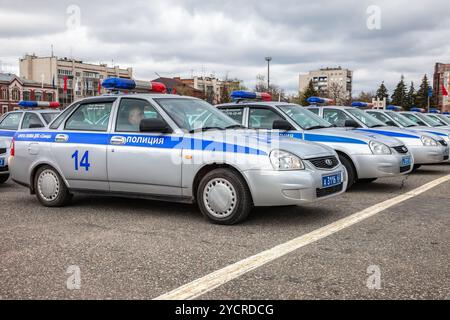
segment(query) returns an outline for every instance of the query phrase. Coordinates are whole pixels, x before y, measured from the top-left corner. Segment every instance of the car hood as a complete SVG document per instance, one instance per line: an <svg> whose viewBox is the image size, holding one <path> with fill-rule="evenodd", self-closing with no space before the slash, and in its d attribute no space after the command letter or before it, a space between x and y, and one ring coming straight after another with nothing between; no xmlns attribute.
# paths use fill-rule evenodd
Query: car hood
<svg viewBox="0 0 450 320"><path fill-rule="evenodd" d="M416 127L406 128L406 130L411 131L418 133L426 133L433 134L437 136L444 137L449 137L450 133L450 129L434 128L423 126L418 126Z"/></svg>
<svg viewBox="0 0 450 320"><path fill-rule="evenodd" d="M367 144L371 141L374 140L381 142L391 147L402 145L405 144L396 138L372 132L368 132L353 130L353 129L337 127L332 127L334 128L329 128L321 129L306 131L305 134L311 133L315 134L328 135L339 137L346 139L356 140L355 143L359 143L356 141L362 141Z"/></svg>
<svg viewBox="0 0 450 320"><path fill-rule="evenodd" d="M275 131L239 130L230 130L224 131L212 130L199 134L192 134L191 137L195 140L199 139L203 141L203 144L214 143L219 147L226 148L225 150L231 150L254 154L269 155L272 150L279 149L293 153L303 159L307 159L326 156L336 155L334 150L326 146L319 144L296 139L286 136L279 136L283 132Z"/></svg>

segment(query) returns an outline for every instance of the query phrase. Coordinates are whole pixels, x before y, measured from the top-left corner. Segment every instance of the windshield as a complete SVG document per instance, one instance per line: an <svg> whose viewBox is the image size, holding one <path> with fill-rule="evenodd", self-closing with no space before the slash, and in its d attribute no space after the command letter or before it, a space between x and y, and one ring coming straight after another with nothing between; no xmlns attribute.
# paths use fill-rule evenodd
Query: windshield
<svg viewBox="0 0 450 320"><path fill-rule="evenodd" d="M48 124L56 118L59 114L59 113L54 112L56 113L41 113L41 114L45 121L47 125Z"/></svg>
<svg viewBox="0 0 450 320"><path fill-rule="evenodd" d="M298 105L281 105L277 107L279 107L282 111L299 125L302 129L307 130L332 127L332 125L312 112Z"/></svg>
<svg viewBox="0 0 450 320"><path fill-rule="evenodd" d="M404 127L413 127L418 125L412 121L404 116L400 114L393 112L387 112L385 113L395 121L399 123Z"/></svg>
<svg viewBox="0 0 450 320"><path fill-rule="evenodd" d="M355 117L360 121L370 128L378 127L382 127L386 126L384 123L378 120L365 112L358 109L346 109L347 113L348 112Z"/></svg>
<svg viewBox="0 0 450 320"><path fill-rule="evenodd" d="M443 126L442 125L442 124L437 121L430 118L425 115L419 113L415 114L413 114L427 124L433 127Z"/></svg>
<svg viewBox="0 0 450 320"><path fill-rule="evenodd" d="M441 120L441 121L447 123L445 124L450 125L450 118L444 115L440 114L436 116Z"/></svg>
<svg viewBox="0 0 450 320"><path fill-rule="evenodd" d="M428 115L428 117L433 119L433 120L437 121L442 124L442 125L447 126L450 124L450 120L444 116L438 114L434 114L432 115Z"/></svg>
<svg viewBox="0 0 450 320"><path fill-rule="evenodd" d="M205 101L194 99L166 98L159 99L154 99L180 128L188 132L201 131L212 129L223 130L230 128L238 128L242 126L226 115Z"/></svg>

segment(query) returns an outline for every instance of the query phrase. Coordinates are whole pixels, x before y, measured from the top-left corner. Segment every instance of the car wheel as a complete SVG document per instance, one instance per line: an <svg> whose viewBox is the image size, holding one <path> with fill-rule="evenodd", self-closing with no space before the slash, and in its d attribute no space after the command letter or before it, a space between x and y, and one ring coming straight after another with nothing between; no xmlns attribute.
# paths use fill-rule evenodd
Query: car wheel
<svg viewBox="0 0 450 320"><path fill-rule="evenodd" d="M6 182L9 178L9 174L4 174L6 175L0 175L0 184L2 184Z"/></svg>
<svg viewBox="0 0 450 320"><path fill-rule="evenodd" d="M35 176L34 182L34 186L36 193L38 199L41 204L47 207L60 207L65 205L71 200L71 195L68 190L64 182L58 172L53 168L49 166L44 166L39 168Z"/></svg>
<svg viewBox="0 0 450 320"><path fill-rule="evenodd" d="M377 178L367 178L365 179L359 179L358 182L361 183L371 183L377 180Z"/></svg>
<svg viewBox="0 0 450 320"><path fill-rule="evenodd" d="M248 216L253 206L250 191L245 181L236 173L229 169L215 169L208 173L201 179L197 192L197 202L202 214L212 222L217 224L230 225L236 224L245 220Z"/></svg>
<svg viewBox="0 0 450 320"><path fill-rule="evenodd" d="M351 161L346 158L346 157L339 155L339 159L342 164L345 168L347 172L348 182L347 186L347 190L348 190L352 187L355 182L356 178L356 172Z"/></svg>

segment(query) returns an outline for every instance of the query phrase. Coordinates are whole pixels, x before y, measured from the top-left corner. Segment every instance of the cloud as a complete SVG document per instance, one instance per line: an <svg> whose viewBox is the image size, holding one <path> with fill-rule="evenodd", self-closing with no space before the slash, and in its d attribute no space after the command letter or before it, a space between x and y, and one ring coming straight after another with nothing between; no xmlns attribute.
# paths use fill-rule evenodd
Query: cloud
<svg viewBox="0 0 450 320"><path fill-rule="evenodd" d="M52 43L58 56L71 56L90 62L103 62L119 64L123 67L133 66L137 78L151 79L156 77L156 73L167 76L214 73L222 78L226 75L244 80L247 86L253 87L257 74L266 74L265 55L273 56L271 79L290 93L298 89L298 75L317 68L338 65L354 70L354 91L374 91L382 80L392 89L403 73L407 81L418 82L425 73L431 75L435 61L450 62L450 17L447 13L448 1L436 0L432 4L421 1L349 1L296 1L292 0L274 1L189 0L141 1L48 1L31 2L20 0L14 2L0 0L0 60L17 68L18 58L26 53L49 55ZM366 12L368 5L377 5L381 11L381 30L369 30L366 25L368 16ZM68 6L73 4L80 8L81 26L73 30L67 28L67 22L72 16L66 13Z"/></svg>

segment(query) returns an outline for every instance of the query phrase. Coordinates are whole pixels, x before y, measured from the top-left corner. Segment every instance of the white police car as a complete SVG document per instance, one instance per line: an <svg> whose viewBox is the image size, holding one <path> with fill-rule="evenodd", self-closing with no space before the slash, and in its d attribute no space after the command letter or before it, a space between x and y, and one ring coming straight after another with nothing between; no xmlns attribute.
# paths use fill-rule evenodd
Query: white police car
<svg viewBox="0 0 450 320"><path fill-rule="evenodd" d="M320 143L328 146L337 151L340 161L346 168L348 175L348 188L356 181L365 182L371 182L379 178L409 173L413 167L413 159L403 142L396 139L372 133L366 133L350 131L340 128L334 128L331 124L299 105L288 103L270 101L270 96L244 91L236 91L232 93L232 97L236 102L215 106L239 123L251 129L278 130L280 135L292 137L297 139Z"/></svg>
<svg viewBox="0 0 450 320"><path fill-rule="evenodd" d="M13 136L16 132L20 130L33 128L34 129L44 128L49 123L58 115L59 111L50 109L38 110L33 108L55 108L59 107L59 103L49 102L21 101L20 100L19 105L22 109L10 112L3 115L0 119L0 183L3 183L7 181L9 177L9 169L8 164L9 152Z"/></svg>
<svg viewBox="0 0 450 320"><path fill-rule="evenodd" d="M11 170L13 181L30 188L44 206L58 207L67 204L73 193L103 194L166 200L171 201L197 202L202 213L213 222L223 224L235 224L245 219L253 206L274 206L295 205L336 196L345 190L347 182L345 171L333 149L322 145L269 135L258 135L256 131L243 129L239 124L206 102L195 98L155 93L157 94L114 94L77 101L67 108L43 131L29 130L15 133L11 161ZM131 80L113 78L104 80L103 86L109 89L133 90L135 83ZM316 165L321 161L332 162L326 168Z"/></svg>
<svg viewBox="0 0 450 320"><path fill-rule="evenodd" d="M432 128L438 128L443 129L450 130L450 125L442 123L438 120L436 120L430 117L423 113L422 112L426 111L420 108L411 108L411 110L409 111L403 111L399 112L406 117L417 124L422 126L426 126Z"/></svg>

